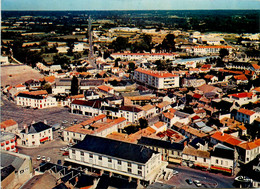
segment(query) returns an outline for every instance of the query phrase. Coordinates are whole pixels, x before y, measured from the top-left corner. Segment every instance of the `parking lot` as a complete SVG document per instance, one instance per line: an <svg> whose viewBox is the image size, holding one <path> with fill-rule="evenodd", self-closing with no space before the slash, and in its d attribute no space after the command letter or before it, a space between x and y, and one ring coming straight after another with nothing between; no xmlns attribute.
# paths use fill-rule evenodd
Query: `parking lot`
<svg viewBox="0 0 260 189"><path fill-rule="evenodd" d="M18 149L19 153L25 154L31 156L33 163L33 167L35 168L42 162L41 160L37 160L37 156L40 155L42 160L42 158L44 155L47 160L48 156L50 158L50 162L55 163L57 163L58 160L61 160L63 164L64 160L64 158L68 156L63 156L64 151L61 151L60 148L65 147L67 147L67 143L63 141L59 138L57 138L52 141L48 141L38 147L34 148L26 148L18 146Z"/></svg>
<svg viewBox="0 0 260 189"><path fill-rule="evenodd" d="M6 96L1 95L1 101L2 99L1 108L1 120L4 121L8 119L12 119L16 121L18 123L19 129L22 129L24 125L25 124L29 125L33 121L37 122L46 120L48 125L53 125L57 123L63 124L61 123L66 120L68 122L65 124L62 125L66 127L67 127L74 123L75 118L78 122L80 122L87 119L88 117L87 116L71 114L69 111L69 108L62 107L58 107L43 109L33 109L29 108L29 109L21 107L16 105L15 102L7 100Z"/></svg>

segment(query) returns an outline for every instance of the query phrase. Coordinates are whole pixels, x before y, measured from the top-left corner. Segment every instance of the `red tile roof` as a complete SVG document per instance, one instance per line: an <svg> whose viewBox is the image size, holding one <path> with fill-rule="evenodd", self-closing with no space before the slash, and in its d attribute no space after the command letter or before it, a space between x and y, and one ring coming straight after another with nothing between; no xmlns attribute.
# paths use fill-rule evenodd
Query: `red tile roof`
<svg viewBox="0 0 260 189"><path fill-rule="evenodd" d="M113 88L105 85L100 85L102 86L98 86L97 88L103 91L108 92L112 90L113 90Z"/></svg>
<svg viewBox="0 0 260 189"><path fill-rule="evenodd" d="M251 110L243 109L245 108L241 108L237 111L240 113L251 116L251 115L255 114L255 112Z"/></svg>
<svg viewBox="0 0 260 189"><path fill-rule="evenodd" d="M0 123L0 127L2 128L6 128L14 125L18 123L12 119L8 120L7 120Z"/></svg>
<svg viewBox="0 0 260 189"><path fill-rule="evenodd" d="M245 142L238 145L238 147L248 150L250 150L256 148L260 146L260 139L257 139L257 140L250 142Z"/></svg>
<svg viewBox="0 0 260 189"><path fill-rule="evenodd" d="M257 70L258 69L260 69L260 66L256 64L252 64L253 68Z"/></svg>
<svg viewBox="0 0 260 189"><path fill-rule="evenodd" d="M160 122L157 122L153 125L157 128L159 128L165 125L167 123L163 122L159 121Z"/></svg>
<svg viewBox="0 0 260 189"><path fill-rule="evenodd" d="M234 146L236 146L241 143L243 142L243 141L231 135L217 131L219 132L215 132L211 137L212 138L219 141L224 142L225 142Z"/></svg>
<svg viewBox="0 0 260 189"><path fill-rule="evenodd" d="M163 71L156 71L148 70L140 68L137 68L135 71L149 75L154 77L161 78L173 77L177 77L178 76L171 73Z"/></svg>
<svg viewBox="0 0 260 189"><path fill-rule="evenodd" d="M241 80L244 81L248 80L246 76L244 74L235 76L233 77L237 80Z"/></svg>
<svg viewBox="0 0 260 189"><path fill-rule="evenodd" d="M19 84L16 86L15 85L16 88L23 87L27 87L25 85Z"/></svg>
<svg viewBox="0 0 260 189"><path fill-rule="evenodd" d="M114 53L111 55L120 55L135 56L174 56L179 54L176 53Z"/></svg>
<svg viewBox="0 0 260 189"><path fill-rule="evenodd" d="M254 93L242 92L244 93L241 93L231 94L227 96L232 96L238 98L245 98L246 97L251 98L253 94Z"/></svg>

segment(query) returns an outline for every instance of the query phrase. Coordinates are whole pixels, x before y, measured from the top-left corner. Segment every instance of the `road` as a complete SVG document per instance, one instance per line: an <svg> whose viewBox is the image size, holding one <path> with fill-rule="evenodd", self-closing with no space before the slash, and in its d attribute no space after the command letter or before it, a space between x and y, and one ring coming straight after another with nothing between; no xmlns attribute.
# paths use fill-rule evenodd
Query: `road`
<svg viewBox="0 0 260 189"><path fill-rule="evenodd" d="M166 181L167 184L174 185L178 188L197 188L194 183L190 186L186 181L186 179L197 180L198 180L202 183L202 187L205 188L234 188L233 184L234 178L235 177L226 176L219 173L219 174L212 173L205 171L194 169L188 167L184 167L170 164L168 167L178 171L179 173L171 178L169 181Z"/></svg>

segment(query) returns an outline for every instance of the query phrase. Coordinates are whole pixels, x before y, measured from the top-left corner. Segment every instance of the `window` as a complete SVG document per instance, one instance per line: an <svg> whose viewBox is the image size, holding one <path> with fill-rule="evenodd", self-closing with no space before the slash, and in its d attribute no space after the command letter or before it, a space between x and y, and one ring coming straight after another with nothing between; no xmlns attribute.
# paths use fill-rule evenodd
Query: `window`
<svg viewBox="0 0 260 189"><path fill-rule="evenodd" d="M48 132L50 133L50 129Z"/></svg>
<svg viewBox="0 0 260 189"><path fill-rule="evenodd" d="M118 164L121 165L122 164L121 160L118 160Z"/></svg>
<svg viewBox="0 0 260 189"><path fill-rule="evenodd" d="M197 160L197 156L195 156L195 160Z"/></svg>
<svg viewBox="0 0 260 189"><path fill-rule="evenodd" d="M84 156L84 152L82 150L80 153L81 156Z"/></svg>
<svg viewBox="0 0 260 189"><path fill-rule="evenodd" d="M204 158L204 162L206 162L206 158Z"/></svg>
<svg viewBox="0 0 260 189"><path fill-rule="evenodd" d="M131 167L131 163L128 163L128 167Z"/></svg>
<svg viewBox="0 0 260 189"><path fill-rule="evenodd" d="M216 158L216 164L218 164L218 160Z"/></svg>
<svg viewBox="0 0 260 189"><path fill-rule="evenodd" d="M138 165L138 169L142 169L142 166L140 165Z"/></svg>
<svg viewBox="0 0 260 189"><path fill-rule="evenodd" d="M128 172L132 172L132 169L130 168L128 168Z"/></svg>
<svg viewBox="0 0 260 189"><path fill-rule="evenodd" d="M72 153L75 154L75 150L72 150Z"/></svg>
<svg viewBox="0 0 260 189"><path fill-rule="evenodd" d="M99 155L98 160L102 160L102 156L100 156Z"/></svg>
<svg viewBox="0 0 260 189"><path fill-rule="evenodd" d="M140 175L142 175L142 171L138 170L138 175L142 176Z"/></svg>
<svg viewBox="0 0 260 189"><path fill-rule="evenodd" d="M221 165L223 165L223 160L221 160Z"/></svg>
<svg viewBox="0 0 260 189"><path fill-rule="evenodd" d="M89 154L89 158L93 158L93 154Z"/></svg>
<svg viewBox="0 0 260 189"><path fill-rule="evenodd" d="M112 159L110 158L108 158L108 162L111 163L112 163Z"/></svg>
<svg viewBox="0 0 260 189"><path fill-rule="evenodd" d="M34 139L34 135L32 135L32 139Z"/></svg>

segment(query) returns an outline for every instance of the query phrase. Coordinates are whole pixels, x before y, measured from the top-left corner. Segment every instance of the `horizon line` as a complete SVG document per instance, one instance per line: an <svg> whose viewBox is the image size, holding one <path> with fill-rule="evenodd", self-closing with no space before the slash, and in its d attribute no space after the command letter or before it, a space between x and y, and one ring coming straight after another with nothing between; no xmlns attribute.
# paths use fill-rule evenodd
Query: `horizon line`
<svg viewBox="0 0 260 189"><path fill-rule="evenodd" d="M13 9L9 10L3 10L2 8L2 11L191 11L189 10L194 11L199 10L197 11L206 10L259 10L260 12L260 10L256 8L257 9L119 9L115 10L117 9L113 9L109 10L111 9L89 10L59 10L60 9L56 10L40 10L42 9L36 10L11 10Z"/></svg>

